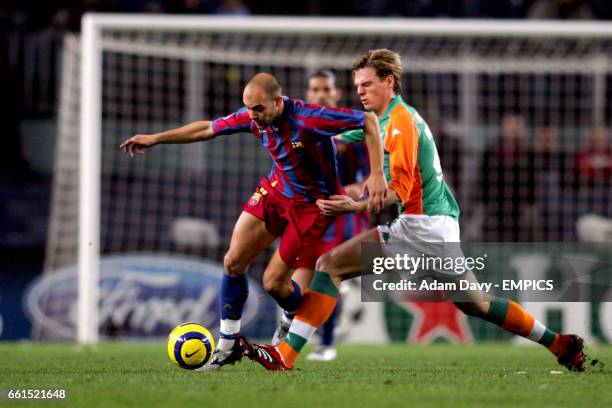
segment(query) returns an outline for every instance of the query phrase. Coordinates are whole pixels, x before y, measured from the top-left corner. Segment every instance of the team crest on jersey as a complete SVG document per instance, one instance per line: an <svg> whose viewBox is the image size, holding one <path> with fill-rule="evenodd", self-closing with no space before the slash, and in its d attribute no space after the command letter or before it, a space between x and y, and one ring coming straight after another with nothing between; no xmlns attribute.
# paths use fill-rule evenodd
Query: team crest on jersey
<svg viewBox="0 0 612 408"><path fill-rule="evenodd" d="M297 142L292 142L292 147L295 149L303 148L304 146L302 142L300 141L295 141Z"/></svg>
<svg viewBox="0 0 612 408"><path fill-rule="evenodd" d="M259 192L255 192L251 197L248 202L249 206L253 206L257 205L262 196Z"/></svg>

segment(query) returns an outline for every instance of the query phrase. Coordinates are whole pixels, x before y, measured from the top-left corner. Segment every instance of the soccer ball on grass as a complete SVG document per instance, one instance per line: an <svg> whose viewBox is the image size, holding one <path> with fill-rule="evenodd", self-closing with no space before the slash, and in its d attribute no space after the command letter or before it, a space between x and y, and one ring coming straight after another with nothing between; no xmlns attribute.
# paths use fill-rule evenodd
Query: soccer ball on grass
<svg viewBox="0 0 612 408"><path fill-rule="evenodd" d="M195 323L184 323L173 329L169 335L168 342L168 354L172 362L179 367L187 369L196 369L201 367L211 359L215 349L214 339L210 332L204 327Z"/></svg>

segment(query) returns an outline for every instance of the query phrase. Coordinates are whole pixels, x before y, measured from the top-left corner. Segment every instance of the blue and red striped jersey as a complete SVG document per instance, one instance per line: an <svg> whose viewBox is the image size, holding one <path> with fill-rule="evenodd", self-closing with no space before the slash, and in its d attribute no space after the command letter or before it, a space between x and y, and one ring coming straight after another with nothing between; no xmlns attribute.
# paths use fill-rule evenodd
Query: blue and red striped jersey
<svg viewBox="0 0 612 408"><path fill-rule="evenodd" d="M344 108L331 108L313 104L308 104L300 100L284 97L284 108L277 127L271 126L261 130L251 119L245 107L225 117L217 119L211 123L214 135L222 135L243 132L250 132L258 137L273 159L273 167L268 177L273 184L278 186L281 193L288 198L311 203L318 198L327 197L340 191L336 162L336 151L331 137L348 130L363 128L365 121L365 115L363 111Z"/></svg>
<svg viewBox="0 0 612 408"><path fill-rule="evenodd" d="M365 181L370 172L368 150L366 144L363 142L350 143L336 142L336 145L341 144L343 148L337 148L338 151L337 155L339 176L342 186Z"/></svg>
<svg viewBox="0 0 612 408"><path fill-rule="evenodd" d="M367 147L364 142L346 144L341 142L334 143L343 145L338 150L337 156L339 176L342 185L345 186L350 184L363 182L368 176L370 172L369 159ZM322 241L327 244L334 243L339 244L368 229L370 224L370 218L367 212L360 213L349 213L336 217L327 229Z"/></svg>

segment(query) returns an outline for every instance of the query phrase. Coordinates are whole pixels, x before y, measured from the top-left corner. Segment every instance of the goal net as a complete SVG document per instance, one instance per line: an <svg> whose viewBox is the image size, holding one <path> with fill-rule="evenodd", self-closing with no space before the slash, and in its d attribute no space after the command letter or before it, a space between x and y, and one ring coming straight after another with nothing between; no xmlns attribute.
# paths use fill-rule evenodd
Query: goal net
<svg viewBox="0 0 612 408"><path fill-rule="evenodd" d="M242 90L251 75L263 70L277 76L287 96L303 98L307 76L317 68L333 69L342 93L341 106L360 108L349 71L355 58L373 48L387 48L400 53L404 64L403 98L418 110L432 129L446 178L460 203L463 240L477 241L577 241L576 222L583 216L612 217L610 167L598 165L598 156L608 145L606 129L612 110L611 32L595 24L573 27L558 25L479 23L454 23L446 21L307 19L115 16L89 16L96 21L94 45L100 49L94 70L81 71L81 39L69 35L64 42L57 149L45 277L77 271L80 227L93 232L88 241L81 235L81 257L88 256L87 244L93 246L102 275L100 312L82 312L78 321L76 307L62 305L62 292L41 289L39 297L31 300L37 312L62 314L56 326L36 322L39 337L75 337L76 326L99 321L101 335L110 336L126 333L151 334L172 324L163 315L200 318L198 314L172 315L188 285L163 285L163 271L173 269L159 259L213 260L209 266L217 272L242 206L272 164L258 140L247 133L190 145L164 145L148 150L135 161L117 148L122 140L135 134L156 132L202 118L216 118L241 108ZM173 291L174 303L147 305L144 312L127 296L120 302L105 304L120 285L104 274L105 268L133 272L148 268L141 262L151 262L158 273L146 289L159 299ZM354 305L354 313L343 319L355 328L366 315L363 308L377 308L381 330L394 340L407 337L414 310L391 302L379 305ZM258 300L257 315L251 328L259 334L274 328L274 307L261 292L251 293ZM80 120L82 102L99 104L97 139ZM502 339L502 333L492 326L469 321L473 338ZM85 171L93 177L82 188L92 187L89 207L79 200L79 176ZM271 250L252 264L249 274L258 282ZM207 324L214 324L216 307L211 300L203 309ZM79 214L92 206L99 209L92 220ZM139 323L152 314L159 320L152 324ZM88 84L90 92L84 101L81 84ZM127 265L117 266L122 257L132 257ZM89 160L99 157L99 172ZM99 73L99 89L96 83L95 68ZM83 140L91 140L94 146L83 145ZM138 300L142 292L130 292Z"/></svg>

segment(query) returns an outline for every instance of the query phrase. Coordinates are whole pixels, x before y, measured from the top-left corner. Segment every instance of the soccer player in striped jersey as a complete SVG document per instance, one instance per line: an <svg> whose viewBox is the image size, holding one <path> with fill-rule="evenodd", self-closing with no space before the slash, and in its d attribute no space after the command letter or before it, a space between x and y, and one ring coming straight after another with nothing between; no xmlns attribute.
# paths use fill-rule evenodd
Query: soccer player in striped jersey
<svg viewBox="0 0 612 408"><path fill-rule="evenodd" d="M246 132L254 134L268 151L273 161L273 168L244 206L235 226L228 251L225 256L220 298L220 338L214 360L205 369L217 369L243 357L237 341L240 334L240 324L243 306L248 294L246 271L251 262L279 236L279 251L275 253L264 272L264 287L284 310L296 310L302 299L301 290L291 279L291 272L301 263L313 268L317 259L306 251L323 236L333 217L322 214L316 204L316 200L328 198L340 192L341 187L338 181L333 136L348 130L363 129L372 171L364 185L364 192L368 193L369 210L381 211L387 187L382 167L383 152L376 115L352 109L325 107L282 96L280 84L271 74L259 73L249 81L243 92L244 107L232 114L212 121L202 120L174 129L150 135L134 135L119 146L132 157L143 154L143 149L159 144L188 143L210 140L218 136Z"/></svg>
<svg viewBox="0 0 612 408"><path fill-rule="evenodd" d="M337 142L338 176L347 193L355 199L359 199L362 183L369 173L368 153L363 143L349 143ZM323 236L320 242L312 247L315 258L319 256L369 228L370 220L367 212L340 215L335 218ZM341 97L341 92L336 86L334 73L328 70L319 70L310 75L307 82L306 101L314 104L331 107L336 107ZM320 345L307 356L307 360L322 361L330 361L335 359L337 354L334 344L334 332L341 308L340 297L333 312L319 331L320 337ZM279 345L285 338L297 310L284 310L282 318L272 340L272 345ZM299 265L293 275L293 279L300 287L303 292L310 284L314 270L310 265Z"/></svg>
<svg viewBox="0 0 612 408"><path fill-rule="evenodd" d="M381 225L357 236L328 252L317 260L315 275L293 321L286 340L278 346L250 344L246 339L240 340L244 354L271 370L292 370L299 352L317 328L324 322L334 309L340 281L360 275L361 269L361 244L367 242L380 242L381 255L393 257L407 253L414 258L430 247L422 243L459 243L459 207L444 179L433 137L427 125L414 108L404 102L401 96L402 65L398 54L385 49L371 50L356 61L353 67L353 75L358 94L365 109L376 113L380 120L383 142L389 158L384 170L389 183L389 192L385 203L402 202L405 212L390 225ZM579 336L555 333L545 326L514 301L489 295L479 291L460 292L464 297L454 304L466 314L482 318L508 331L542 344L556 356L559 363L571 370L582 371L584 367L583 341ZM330 200L319 200L318 203L324 214L332 215L364 211L364 203L343 195ZM468 271L468 275L458 274L454 277L476 281L473 273ZM427 271L436 278L445 278L437 271ZM404 243L401 249L396 245L384 245L388 243ZM437 253L423 255L440 256Z"/></svg>

